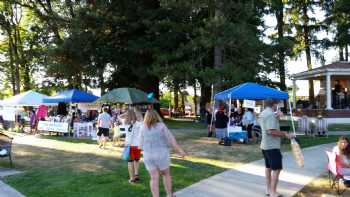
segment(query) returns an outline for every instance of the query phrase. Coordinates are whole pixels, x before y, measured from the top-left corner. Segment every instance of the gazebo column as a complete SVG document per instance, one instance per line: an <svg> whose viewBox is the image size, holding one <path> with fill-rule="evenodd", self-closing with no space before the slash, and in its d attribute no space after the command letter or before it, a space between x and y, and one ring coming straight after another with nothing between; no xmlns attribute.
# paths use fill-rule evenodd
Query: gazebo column
<svg viewBox="0 0 350 197"><path fill-rule="evenodd" d="M292 97L293 100L293 109L296 109L296 81L297 80L293 79L293 96L292 94L293 98Z"/></svg>
<svg viewBox="0 0 350 197"><path fill-rule="evenodd" d="M332 104L331 91L332 93L331 86L331 76L328 72L326 75L326 100L327 98L326 102L327 102L326 108L327 110L331 110L332 108Z"/></svg>

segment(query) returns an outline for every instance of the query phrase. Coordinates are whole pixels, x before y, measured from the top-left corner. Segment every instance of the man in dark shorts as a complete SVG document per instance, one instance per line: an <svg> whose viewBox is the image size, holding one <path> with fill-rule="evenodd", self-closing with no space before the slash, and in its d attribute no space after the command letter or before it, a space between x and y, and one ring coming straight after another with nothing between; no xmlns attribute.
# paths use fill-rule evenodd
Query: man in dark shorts
<svg viewBox="0 0 350 197"><path fill-rule="evenodd" d="M112 128L112 119L110 115L108 113L108 108L104 107L103 109L103 113L101 113L98 117L98 130L97 135L99 139L98 140L100 149L101 147L105 148L106 147L106 143L109 137L109 129Z"/></svg>
<svg viewBox="0 0 350 197"><path fill-rule="evenodd" d="M295 137L286 132L280 131L279 120L280 113L275 113L277 107L278 101L268 100L265 103L266 108L260 115L259 120L262 132L262 136L261 147L265 162L265 168L266 166L265 173L267 186L266 184L266 196L274 197L278 197L282 195L277 193L277 186L280 173L282 169L282 155L280 150L281 144L281 138L284 137L289 138Z"/></svg>

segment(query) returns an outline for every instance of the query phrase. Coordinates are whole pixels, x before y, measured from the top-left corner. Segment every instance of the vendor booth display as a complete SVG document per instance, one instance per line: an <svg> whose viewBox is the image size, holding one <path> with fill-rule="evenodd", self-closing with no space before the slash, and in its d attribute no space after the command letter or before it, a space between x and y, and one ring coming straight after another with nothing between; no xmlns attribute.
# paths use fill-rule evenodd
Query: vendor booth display
<svg viewBox="0 0 350 197"><path fill-rule="evenodd" d="M276 89L254 83L246 83L239 85L224 91L217 93L214 97L214 102L218 100L222 100L226 101L228 100L230 104L229 107L229 112L231 112L231 104L233 99L236 100L288 100L288 93L277 90ZM298 143L294 140L291 140L291 145L294 157L298 165L301 167L304 165L304 161L302 153ZM245 131L239 131L235 128L228 128L228 136L231 136L232 136L233 140L238 140L234 137L237 135L232 134L230 135L230 132L234 133L236 132L240 133ZM294 135L295 135L295 126L294 126L292 110L290 102L289 103L289 107L290 111L291 119ZM228 122L229 126L230 126L230 121ZM214 108L215 102L213 106Z"/></svg>
<svg viewBox="0 0 350 197"><path fill-rule="evenodd" d="M116 104L116 103L128 105L128 106L133 105L145 105L157 103L159 102L154 98L153 99L154 94L152 93L148 94L145 92L141 90L134 88L129 88L125 87L123 88L116 88L105 94L99 99L95 102L100 104L105 103ZM125 124L125 121L121 120L119 120L121 124L119 126L114 128L113 131L117 130L120 136L125 136L125 135L127 131L130 127L130 125Z"/></svg>
<svg viewBox="0 0 350 197"><path fill-rule="evenodd" d="M34 109L41 105L45 104L43 100L49 96L38 93L34 91L30 90L30 91L25 92L6 99L1 101L0 104L1 108L0 112L3 122L3 128L6 130L10 128L14 129L17 125L17 131L24 131L25 123L29 122L31 126L35 124L35 119L31 119L30 113L34 114L35 113ZM51 103L48 105L55 105L58 103ZM33 122L30 121L33 120Z"/></svg>
<svg viewBox="0 0 350 197"><path fill-rule="evenodd" d="M217 93L214 98L216 100L220 100L229 101L230 104L232 100L244 100L244 106L254 108L255 106L255 100L268 100L266 99L283 100L288 99L288 94L269 87L264 86L254 83L245 83L240 85L239 85L224 91ZM242 127L237 126L232 124L230 119L228 127L228 135L231 140L237 140L243 142L247 141L247 131L242 130ZM231 105L229 105L229 112L231 112Z"/></svg>
<svg viewBox="0 0 350 197"><path fill-rule="evenodd" d="M43 120L39 121L38 130L51 132L64 133L71 133L76 137L80 137L95 138L96 129L94 126L95 122L95 117L91 117L90 114L96 114L98 113L90 113L91 110L98 110L95 104L89 104L97 100L99 97L76 89L72 89L61 92L54 96L49 97L44 99L44 102L49 103L59 103L56 110L53 114L49 112L49 117L45 121ZM69 110L67 104L70 104ZM79 109L79 106L82 107L82 110Z"/></svg>

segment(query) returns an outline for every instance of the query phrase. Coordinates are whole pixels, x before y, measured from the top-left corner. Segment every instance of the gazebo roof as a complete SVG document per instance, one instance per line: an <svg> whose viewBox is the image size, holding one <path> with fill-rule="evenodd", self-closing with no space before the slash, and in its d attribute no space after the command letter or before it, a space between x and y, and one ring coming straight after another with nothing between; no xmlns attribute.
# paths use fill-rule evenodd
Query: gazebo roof
<svg viewBox="0 0 350 197"><path fill-rule="evenodd" d="M340 61L341 62L336 62L326 65L307 71L302 72L292 75L292 77L294 80L298 80L315 79L326 76L327 74L341 76L350 76L350 62L346 62Z"/></svg>

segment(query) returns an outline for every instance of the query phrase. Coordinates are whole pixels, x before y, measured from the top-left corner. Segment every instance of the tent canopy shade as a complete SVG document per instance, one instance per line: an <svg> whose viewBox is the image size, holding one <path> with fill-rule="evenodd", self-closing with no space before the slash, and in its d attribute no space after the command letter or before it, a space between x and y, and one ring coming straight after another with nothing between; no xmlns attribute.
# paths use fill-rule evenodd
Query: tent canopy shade
<svg viewBox="0 0 350 197"><path fill-rule="evenodd" d="M100 103L116 103L135 104L149 104L156 103L158 102L155 98L149 99L147 93L135 88L129 88L123 87L125 88L120 88L114 89L111 91L102 96L102 97L95 102Z"/></svg>
<svg viewBox="0 0 350 197"><path fill-rule="evenodd" d="M14 96L1 101L0 100L0 105L3 106L38 106L42 104L46 104L44 101L45 98L48 98L48 96L38 93L34 91L30 90L30 91L25 92ZM56 103L53 103L50 105L54 104L58 104Z"/></svg>
<svg viewBox="0 0 350 197"><path fill-rule="evenodd" d="M232 99L245 100L243 99L250 100L266 100L270 99L275 100L287 100L289 97L287 92L280 91L276 89L265 86L255 83L247 82L249 83L244 83L221 92L217 93L214 97L215 100L225 100Z"/></svg>
<svg viewBox="0 0 350 197"><path fill-rule="evenodd" d="M77 89L71 89L69 90L63 91L56 95L45 99L44 100L45 103L57 103L61 102L66 103L90 103L96 101L99 97L96 96L79 90Z"/></svg>

